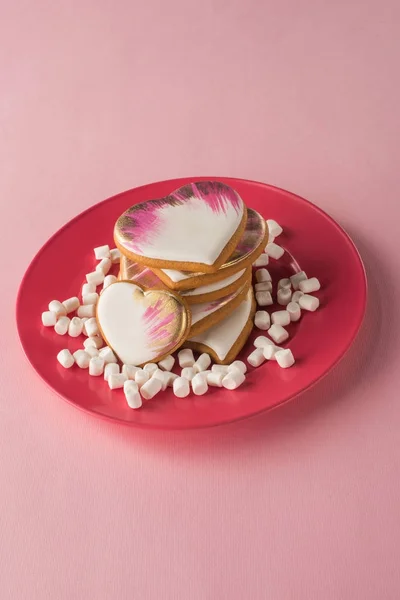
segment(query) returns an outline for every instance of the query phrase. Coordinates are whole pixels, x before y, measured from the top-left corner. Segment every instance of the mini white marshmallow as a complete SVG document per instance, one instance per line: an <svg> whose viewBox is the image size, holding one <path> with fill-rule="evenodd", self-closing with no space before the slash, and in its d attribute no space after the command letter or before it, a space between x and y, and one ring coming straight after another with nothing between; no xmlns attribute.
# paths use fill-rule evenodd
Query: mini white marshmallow
<svg viewBox="0 0 400 600"><path fill-rule="evenodd" d="M144 399L148 400L153 398L157 394L161 391L162 387L162 382L160 379L151 377L141 388L141 394Z"/></svg>
<svg viewBox="0 0 400 600"><path fill-rule="evenodd" d="M228 372L228 374L223 378L222 383L223 387L229 390L233 390L237 389L241 385L242 385L245 380L245 374L237 369Z"/></svg>
<svg viewBox="0 0 400 600"><path fill-rule="evenodd" d="M99 350L101 348L104 346L104 342L102 338L99 336L93 336L89 338L85 340L84 339L83 345L86 350L89 347L93 347Z"/></svg>
<svg viewBox="0 0 400 600"><path fill-rule="evenodd" d="M233 369L237 369L241 371L242 373L246 373L247 372L247 368L246 364L242 361L238 360L233 361L228 367L228 371L230 371Z"/></svg>
<svg viewBox="0 0 400 600"><path fill-rule="evenodd" d="M86 323L89 319L86 317L82 317L81 319L83 327L82 330L82 334L87 337L89 337L86 328Z"/></svg>
<svg viewBox="0 0 400 600"><path fill-rule="evenodd" d="M136 373L140 370L142 370L138 367L133 365L123 364L122 369L122 373L126 375L127 379L134 380L135 378Z"/></svg>
<svg viewBox="0 0 400 600"><path fill-rule="evenodd" d="M275 221L275 220L271 219L266 220L270 236L274 237L275 238L279 236L283 231L282 227Z"/></svg>
<svg viewBox="0 0 400 600"><path fill-rule="evenodd" d="M96 312L96 306L93 304L89 304L85 305L80 305L77 311L77 316L81 318L85 317L87 318L91 318L95 316Z"/></svg>
<svg viewBox="0 0 400 600"><path fill-rule="evenodd" d="M261 291L267 291L272 292L272 281L265 281L263 282L255 283L254 288L256 292Z"/></svg>
<svg viewBox="0 0 400 600"><path fill-rule="evenodd" d="M96 287L94 284L88 283L84 283L82 287L81 293L82 297L83 297L96 292Z"/></svg>
<svg viewBox="0 0 400 600"><path fill-rule="evenodd" d="M42 313L41 317L42 321L42 324L46 327L55 326L57 322L57 316L56 312L52 311L49 310Z"/></svg>
<svg viewBox="0 0 400 600"><path fill-rule="evenodd" d="M184 349L178 352L178 358L179 366L182 368L189 367L193 367L195 361L193 353L194 352L190 349Z"/></svg>
<svg viewBox="0 0 400 600"><path fill-rule="evenodd" d="M114 353L110 347L106 346L100 350L99 355L104 361L105 364L112 363L116 363L118 362L116 357Z"/></svg>
<svg viewBox="0 0 400 600"><path fill-rule="evenodd" d="M216 387L222 387L222 381L225 376L228 373L218 372L211 372L207 374L207 382L209 386Z"/></svg>
<svg viewBox="0 0 400 600"><path fill-rule="evenodd" d="M307 294L303 294L303 295L299 300L299 304L302 309L313 312L318 308L320 303L318 298L314 296Z"/></svg>
<svg viewBox="0 0 400 600"><path fill-rule="evenodd" d="M79 349L73 353L73 356L78 367L82 369L86 369L89 367L89 363L91 358L90 356L85 350Z"/></svg>
<svg viewBox="0 0 400 600"><path fill-rule="evenodd" d="M181 372L181 376L189 381L193 381L192 380L196 374L196 372L193 367L184 367Z"/></svg>
<svg viewBox="0 0 400 600"><path fill-rule="evenodd" d="M148 363L143 366L144 371L148 372L150 376L158 369L158 365L154 363Z"/></svg>
<svg viewBox="0 0 400 600"><path fill-rule="evenodd" d="M289 335L287 331L280 325L274 323L268 331L268 333L272 339L273 339L276 344L279 344L283 342L288 339Z"/></svg>
<svg viewBox="0 0 400 600"><path fill-rule="evenodd" d="M151 375L148 371L144 371L143 369L139 369L135 374L134 378L140 389L148 380L149 380Z"/></svg>
<svg viewBox="0 0 400 600"><path fill-rule="evenodd" d="M302 280L299 284L299 288L303 293L308 294L320 290L321 286L319 281L316 277L312 277L312 278L304 280Z"/></svg>
<svg viewBox="0 0 400 600"><path fill-rule="evenodd" d="M68 368L72 367L75 361L74 357L68 349L62 349L57 355L57 359L58 361L63 367L68 369Z"/></svg>
<svg viewBox="0 0 400 600"><path fill-rule="evenodd" d="M108 378L112 375L116 375L120 373L119 365L115 363L109 363L105 365L104 370L104 380L108 382Z"/></svg>
<svg viewBox="0 0 400 600"><path fill-rule="evenodd" d="M62 303L65 309L67 314L68 314L76 310L77 310L80 305L80 300L76 297L72 297L65 300Z"/></svg>
<svg viewBox="0 0 400 600"><path fill-rule="evenodd" d="M259 284L261 282L272 281L271 276L268 270L264 268L262 268L257 270L255 276L256 276L256 280Z"/></svg>
<svg viewBox="0 0 400 600"><path fill-rule="evenodd" d="M196 395L204 395L208 390L207 376L206 378L203 374L204 373L197 373L194 377L191 382L193 393Z"/></svg>
<svg viewBox="0 0 400 600"><path fill-rule="evenodd" d="M105 276L107 275L111 268L111 260L108 258L103 258L97 265L95 270L98 271L102 272Z"/></svg>
<svg viewBox="0 0 400 600"><path fill-rule="evenodd" d="M277 291L277 302L282 306L286 306L291 300L292 294L291 289L286 288L282 288Z"/></svg>
<svg viewBox="0 0 400 600"><path fill-rule="evenodd" d="M85 328L88 336L91 337L96 336L99 334L99 330L96 319L93 316L92 318L88 318L88 319L85 323Z"/></svg>
<svg viewBox="0 0 400 600"><path fill-rule="evenodd" d="M104 277L105 279L104 273L101 271L96 271L86 274L86 279L88 283L92 283L97 286L102 284L104 281Z"/></svg>
<svg viewBox="0 0 400 600"><path fill-rule="evenodd" d="M299 289L292 294L292 297L291 301L297 303L298 303L300 298L304 295Z"/></svg>
<svg viewBox="0 0 400 600"><path fill-rule="evenodd" d="M290 313L286 310L282 310L280 311L275 311L275 312L271 314L271 319L273 324L281 325L282 326L286 326L290 324L291 320Z"/></svg>
<svg viewBox="0 0 400 600"><path fill-rule="evenodd" d="M282 349L277 352L276 351L275 357L276 361L281 368L288 368L292 366L295 362L295 361L294 357L290 349Z"/></svg>
<svg viewBox="0 0 400 600"><path fill-rule="evenodd" d="M265 360L262 348L256 348L247 358L248 363L252 366L255 367L259 367Z"/></svg>
<svg viewBox="0 0 400 600"><path fill-rule="evenodd" d="M85 349L85 350L90 357L95 357L99 355L99 350L93 346L89 346L89 347Z"/></svg>
<svg viewBox="0 0 400 600"><path fill-rule="evenodd" d="M125 398L129 407L133 409L139 409L142 405L142 401L141 396L139 392L137 384L133 380L128 380L124 382L124 392Z"/></svg>
<svg viewBox="0 0 400 600"><path fill-rule="evenodd" d="M275 360L275 356L277 352L281 350L281 348L280 347L273 344L266 346L263 350L264 356L266 360Z"/></svg>
<svg viewBox="0 0 400 600"><path fill-rule="evenodd" d="M276 260L278 260L283 256L284 252L285 252L283 248L273 242L266 245L265 251L268 255L270 257Z"/></svg>
<svg viewBox="0 0 400 600"><path fill-rule="evenodd" d="M165 380L168 388L169 387L173 387L173 385L174 381L179 377L176 374L168 371L166 371L165 374Z"/></svg>
<svg viewBox="0 0 400 600"><path fill-rule="evenodd" d="M211 372L216 373L221 373L225 375L228 371L228 366L226 365L213 364L211 368Z"/></svg>
<svg viewBox="0 0 400 600"><path fill-rule="evenodd" d="M104 280L103 286L103 290L107 288L110 285L117 282L118 280L116 276L112 275L107 275Z"/></svg>
<svg viewBox="0 0 400 600"><path fill-rule="evenodd" d="M179 377L173 381L173 391L175 396L180 398L184 398L188 396L190 392L190 385L188 380L182 377Z"/></svg>
<svg viewBox="0 0 400 600"><path fill-rule="evenodd" d="M299 286L300 282L307 279L307 274L303 271L299 271L301 272L296 273L290 277L291 282L292 286L295 291L299 289Z"/></svg>
<svg viewBox="0 0 400 600"><path fill-rule="evenodd" d="M108 245L105 245L94 248L94 252L96 260L100 260L106 258L110 258L110 249Z"/></svg>
<svg viewBox="0 0 400 600"><path fill-rule="evenodd" d="M264 267L268 265L269 261L269 257L266 253L262 253L255 261L253 264L254 267Z"/></svg>
<svg viewBox="0 0 400 600"><path fill-rule="evenodd" d="M171 355L169 355L166 357L158 363L158 366L165 371L171 371L174 366L175 362L175 358Z"/></svg>
<svg viewBox="0 0 400 600"><path fill-rule="evenodd" d="M166 372L162 371L161 369L157 369L152 375L152 378L156 378L160 380L162 384L162 391L164 391L166 390L168 381L166 377Z"/></svg>
<svg viewBox="0 0 400 600"><path fill-rule="evenodd" d="M91 292L93 293L83 295L82 298L83 305L96 305L98 301L99 297L99 294L95 292Z"/></svg>
<svg viewBox="0 0 400 600"><path fill-rule="evenodd" d="M119 263L121 255L119 249L115 248L110 250L110 257L113 265L114 264Z"/></svg>
<svg viewBox="0 0 400 600"><path fill-rule="evenodd" d="M127 381L127 377L122 373L117 374L117 373L109 375L107 382L108 381L109 388L112 390L117 389L124 387L124 383Z"/></svg>
<svg viewBox="0 0 400 600"><path fill-rule="evenodd" d="M291 287L291 282L289 278L283 278L278 281L277 289L290 289Z"/></svg>
<svg viewBox="0 0 400 600"><path fill-rule="evenodd" d="M194 364L193 367L196 373L203 372L201 371L206 371L211 364L211 360L210 356L206 353L202 353Z"/></svg>
<svg viewBox="0 0 400 600"><path fill-rule="evenodd" d="M70 322L69 324L68 333L70 337L77 337L82 334L83 324L79 317L73 317Z"/></svg>
<svg viewBox="0 0 400 600"><path fill-rule="evenodd" d="M269 345L273 345L273 342L268 338L264 336L258 336L254 341L254 346L257 348L261 348L262 350L265 346Z"/></svg>
<svg viewBox="0 0 400 600"><path fill-rule="evenodd" d="M89 364L89 375L94 376L100 376L103 374L104 370L104 360L100 356L96 356L91 358Z"/></svg>
<svg viewBox="0 0 400 600"><path fill-rule="evenodd" d="M255 293L257 304L260 306L269 306L273 304L273 301L272 296L270 292L262 291Z"/></svg>
<svg viewBox="0 0 400 600"><path fill-rule="evenodd" d="M56 300L52 300L49 304L48 307L49 311L55 312L57 317L65 316L67 314L66 311L65 307L60 301Z"/></svg>
<svg viewBox="0 0 400 600"><path fill-rule="evenodd" d="M259 329L264 330L268 330L270 326L270 316L268 312L266 311L256 311L254 321L255 326Z"/></svg>
<svg viewBox="0 0 400 600"><path fill-rule="evenodd" d="M59 335L65 335L67 332L69 327L70 321L70 320L67 316L63 316L59 318L54 327L55 332Z"/></svg>
<svg viewBox="0 0 400 600"><path fill-rule="evenodd" d="M297 322L300 319L301 315L301 310L300 305L296 302L291 301L287 306L286 309L290 316L290 320L293 322Z"/></svg>

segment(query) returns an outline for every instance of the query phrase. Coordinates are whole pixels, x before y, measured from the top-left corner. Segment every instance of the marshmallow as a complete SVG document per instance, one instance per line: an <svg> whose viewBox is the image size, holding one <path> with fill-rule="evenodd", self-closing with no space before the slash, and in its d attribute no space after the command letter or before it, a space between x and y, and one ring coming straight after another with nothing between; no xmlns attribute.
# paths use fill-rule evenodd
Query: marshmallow
<svg viewBox="0 0 400 600"><path fill-rule="evenodd" d="M80 300L76 297L72 297L65 300L62 303L64 307L67 314L76 310L77 310L80 305Z"/></svg>
<svg viewBox="0 0 400 600"><path fill-rule="evenodd" d="M193 367L195 361L193 353L191 349L184 349L179 352L178 353L178 358L179 366L182 368L189 367Z"/></svg>
<svg viewBox="0 0 400 600"><path fill-rule="evenodd" d="M197 373L199 372L206 371L210 365L211 364L211 360L210 356L206 353L202 353L194 364L193 368Z"/></svg>
<svg viewBox="0 0 400 600"><path fill-rule="evenodd" d="M134 379L140 389L150 378L150 373L147 371L142 370L144 369L138 369L140 370L135 373Z"/></svg>
<svg viewBox="0 0 400 600"><path fill-rule="evenodd" d="M96 312L96 306L93 304L89 304L85 305L82 305L78 307L77 313L78 317L83 318L81 317L91 318L95 316Z"/></svg>
<svg viewBox="0 0 400 600"><path fill-rule="evenodd" d="M318 308L320 303L318 298L314 296L307 294L303 294L303 295L299 300L299 304L302 309L313 312Z"/></svg>
<svg viewBox="0 0 400 600"><path fill-rule="evenodd" d="M67 332L69 327L70 321L70 320L67 316L63 316L59 318L54 327L55 332L60 335L65 335Z"/></svg>
<svg viewBox="0 0 400 600"><path fill-rule="evenodd" d="M288 368L292 366L295 362L295 360L292 353L290 349L282 349L275 353L275 358L278 364L281 368Z"/></svg>
<svg viewBox="0 0 400 600"><path fill-rule="evenodd" d="M53 300L49 303L48 307L49 311L56 313L57 318L58 317L64 316L66 315L66 311L65 307L62 303L57 300Z"/></svg>
<svg viewBox="0 0 400 600"><path fill-rule="evenodd" d="M211 372L216 373L222 373L225 375L228 371L228 366L225 365L213 364L211 368Z"/></svg>
<svg viewBox="0 0 400 600"><path fill-rule="evenodd" d="M135 378L136 373L140 370L142 370L138 367L133 365L124 364L122 367L122 373L126 375L127 379L134 380Z"/></svg>
<svg viewBox="0 0 400 600"><path fill-rule="evenodd" d="M86 328L86 323L89 319L86 317L82 317L81 319L83 327L82 328L82 334L87 337L89 337Z"/></svg>
<svg viewBox="0 0 400 600"><path fill-rule="evenodd" d="M260 291L255 294L258 305L263 306L269 306L273 304L273 300L270 292L264 291Z"/></svg>
<svg viewBox="0 0 400 600"><path fill-rule="evenodd" d="M83 297L92 293L95 293L96 291L96 287L94 284L90 283L84 283L82 287L81 293Z"/></svg>
<svg viewBox="0 0 400 600"><path fill-rule="evenodd" d="M98 301L99 297L98 293L94 292L88 294L82 295L82 299L83 305L96 305Z"/></svg>
<svg viewBox="0 0 400 600"><path fill-rule="evenodd" d="M167 370L164 374L167 387L173 387L173 385L174 381L179 377L176 374L168 371Z"/></svg>
<svg viewBox="0 0 400 600"><path fill-rule="evenodd" d="M72 337L77 337L82 334L83 324L79 317L73 317L70 321L68 331L69 336Z"/></svg>
<svg viewBox="0 0 400 600"><path fill-rule="evenodd" d="M99 355L104 361L105 364L112 363L117 363L117 359L114 353L110 347L106 346L100 350Z"/></svg>
<svg viewBox="0 0 400 600"><path fill-rule="evenodd" d="M228 366L228 372L232 370L233 369L237 369L241 371L242 373L246 373L247 372L247 368L246 364L242 361L238 360L236 360Z"/></svg>
<svg viewBox="0 0 400 600"><path fill-rule="evenodd" d="M86 279L88 283L92 283L97 286L103 283L104 281L105 276L103 272L101 271L95 271L90 273L86 274Z"/></svg>
<svg viewBox="0 0 400 600"><path fill-rule="evenodd" d="M108 378L112 375L116 375L120 373L119 365L115 363L109 363L105 365L104 370L104 380L108 381Z"/></svg>
<svg viewBox="0 0 400 600"><path fill-rule="evenodd" d="M286 309L290 316L290 321L295 322L299 320L301 316L301 310L299 304L296 302L291 301L287 306Z"/></svg>
<svg viewBox="0 0 400 600"><path fill-rule="evenodd" d="M223 387L229 390L234 390L238 388L245 381L245 377L244 373L236 369L228 372L228 374L223 378L222 383Z"/></svg>
<svg viewBox="0 0 400 600"><path fill-rule="evenodd" d="M164 370L165 371L171 371L175 363L175 358L171 355L169 355L166 357L158 363L159 368Z"/></svg>
<svg viewBox="0 0 400 600"><path fill-rule="evenodd" d="M291 282L289 278L283 278L278 281L277 289L290 289L291 287Z"/></svg>
<svg viewBox="0 0 400 600"><path fill-rule="evenodd" d="M196 372L193 367L184 367L181 372L181 376L189 381L193 381L192 380L196 374Z"/></svg>
<svg viewBox="0 0 400 600"><path fill-rule="evenodd" d="M108 383L110 390L119 389L125 386L124 385L124 384L127 379L126 375L122 373L117 373L113 374L113 373L109 375L108 379Z"/></svg>
<svg viewBox="0 0 400 600"><path fill-rule="evenodd" d="M94 252L96 260L100 260L106 258L110 258L110 249L108 245L105 245L94 248Z"/></svg>
<svg viewBox="0 0 400 600"><path fill-rule="evenodd" d="M156 378L160 380L162 385L162 390L165 391L168 382L166 377L166 373L160 369L158 369L152 374L152 378Z"/></svg>
<svg viewBox="0 0 400 600"><path fill-rule="evenodd" d="M208 390L208 388L207 377L202 374L204 373L197 373L194 377L191 382L193 393L196 395L204 395Z"/></svg>
<svg viewBox="0 0 400 600"><path fill-rule="evenodd" d="M264 267L268 265L269 261L269 257L266 253L262 253L256 260L253 264L254 267Z"/></svg>
<svg viewBox="0 0 400 600"><path fill-rule="evenodd" d="M265 346L269 345L273 345L273 342L268 338L264 336L258 336L254 341L254 346L257 348L261 348L262 350Z"/></svg>
<svg viewBox="0 0 400 600"><path fill-rule="evenodd" d="M75 360L71 353L68 349L62 349L57 355L57 359L60 364L65 368L69 368L73 366Z"/></svg>
<svg viewBox="0 0 400 600"><path fill-rule="evenodd" d="M275 237L273 238L280 236L283 231L282 227L274 220L269 218L266 222L267 224L270 236Z"/></svg>
<svg viewBox="0 0 400 600"><path fill-rule="evenodd" d="M277 303L283 306L286 306L291 300L292 293L290 289L284 288L282 288L277 291Z"/></svg>
<svg viewBox="0 0 400 600"><path fill-rule="evenodd" d="M301 291L306 294L308 294L320 290L321 286L319 280L315 277L312 278L300 281L299 286L300 291Z"/></svg>
<svg viewBox="0 0 400 600"><path fill-rule="evenodd" d="M75 360L75 361L79 368L83 369L87 369L89 367L89 363L91 358L90 355L84 350L80 349L73 353L73 356Z"/></svg>
<svg viewBox="0 0 400 600"><path fill-rule="evenodd" d="M96 319L93 317L88 319L85 323L85 328L88 336L91 337L95 336L99 334L99 330Z"/></svg>
<svg viewBox="0 0 400 600"><path fill-rule="evenodd" d="M115 248L110 250L110 257L113 265L114 264L119 263L121 255L119 249Z"/></svg>
<svg viewBox="0 0 400 600"><path fill-rule="evenodd" d="M274 323L268 331L268 333L272 339L273 339L276 344L279 344L283 342L288 339L289 335L287 331L280 325Z"/></svg>
<svg viewBox="0 0 400 600"><path fill-rule="evenodd" d="M293 293L291 301L297 303L298 303L300 298L304 295L304 293L298 290Z"/></svg>
<svg viewBox="0 0 400 600"><path fill-rule="evenodd" d="M42 319L42 324L47 327L51 326L55 326L57 322L57 316L56 312L50 311L51 310L43 312L41 317Z"/></svg>
<svg viewBox="0 0 400 600"><path fill-rule="evenodd" d="M142 407L142 400L138 388L137 384L132 380L128 380L124 382L124 393L127 403L130 408L135 409Z"/></svg>
<svg viewBox="0 0 400 600"><path fill-rule="evenodd" d="M270 316L268 312L266 311L256 311L255 316L254 323L257 328L263 330L265 330L269 329L270 325Z"/></svg>
<svg viewBox="0 0 400 600"><path fill-rule="evenodd" d="M263 353L266 360L275 360L275 356L277 352L281 350L281 348L280 347L273 344L269 345L264 347L266 348L263 349Z"/></svg>
<svg viewBox="0 0 400 600"><path fill-rule="evenodd" d="M89 347L85 349L86 353L92 358L93 357L95 357L99 355L99 350L93 346L89 346Z"/></svg>
<svg viewBox="0 0 400 600"><path fill-rule="evenodd" d="M108 275L104 278L103 289L103 290L107 288L110 285L117 282L119 280L113 275Z"/></svg>
<svg viewBox="0 0 400 600"><path fill-rule="evenodd" d="M283 326L287 326L291 322L291 318L289 312L286 310L280 310L282 311L277 311L273 313L272 312L271 319L273 324L275 324Z"/></svg>
<svg viewBox="0 0 400 600"><path fill-rule="evenodd" d="M111 268L111 260L108 258L103 258L97 265L95 270L101 272L105 275L107 275Z"/></svg>
<svg viewBox="0 0 400 600"><path fill-rule="evenodd" d="M300 282L307 279L307 274L303 271L301 271L291 276L290 278L292 285L292 286L295 291L299 289L299 286Z"/></svg>
<svg viewBox="0 0 400 600"><path fill-rule="evenodd" d="M267 291L272 292L272 281L265 281L263 282L255 283L254 288L256 292L261 291Z"/></svg>
<svg viewBox="0 0 400 600"><path fill-rule="evenodd" d="M188 380L182 377L179 377L173 381L173 391L175 396L180 398L184 398L188 396L190 392L190 385Z"/></svg>
<svg viewBox="0 0 400 600"><path fill-rule="evenodd" d="M150 376L155 372L158 368L157 364L153 363L148 363L143 366L144 371L148 372Z"/></svg>
<svg viewBox="0 0 400 600"><path fill-rule="evenodd" d="M257 270L255 276L256 276L256 280L258 283L262 282L271 281L271 276L268 270L264 268L262 268Z"/></svg>
<svg viewBox="0 0 400 600"><path fill-rule="evenodd" d="M83 345L86 349L89 347L93 347L98 349L98 350L103 347L104 343L103 339L99 336L93 336L89 338L85 340L84 339Z"/></svg>
<svg viewBox="0 0 400 600"><path fill-rule="evenodd" d="M104 368L104 359L99 356L96 356L91 358L89 364L89 375L94 376L99 376L103 374Z"/></svg>
<svg viewBox="0 0 400 600"><path fill-rule="evenodd" d="M283 256L284 252L285 252L283 248L273 242L266 245L265 251L268 255L270 257L276 260L278 260Z"/></svg>
<svg viewBox="0 0 400 600"><path fill-rule="evenodd" d="M257 348L248 356L247 360L250 365L254 367L259 367L265 360L262 348Z"/></svg>
<svg viewBox="0 0 400 600"><path fill-rule="evenodd" d="M209 386L216 387L222 387L222 381L225 376L228 373L218 372L210 372L209 374L208 372L206 379L207 379L207 383Z"/></svg>
<svg viewBox="0 0 400 600"><path fill-rule="evenodd" d="M141 388L141 394L144 399L148 400L153 398L157 394L161 391L162 387L162 382L160 379L151 377Z"/></svg>

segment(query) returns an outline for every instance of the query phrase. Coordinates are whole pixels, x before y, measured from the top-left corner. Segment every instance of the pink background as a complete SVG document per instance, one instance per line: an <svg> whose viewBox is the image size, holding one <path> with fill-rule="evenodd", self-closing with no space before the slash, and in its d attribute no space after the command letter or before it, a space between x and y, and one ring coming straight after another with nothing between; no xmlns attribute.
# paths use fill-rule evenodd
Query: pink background
<svg viewBox="0 0 400 600"><path fill-rule="evenodd" d="M0 599L69 600L74 598L164 600L297 600L398 599L400 595L399 543L400 539L400 412L398 239L399 235L399 91L398 76L400 4L394 1L281 1L207 0L196 4L181 0L136 2L110 1L0 0L0 183L2 276L0 366ZM116 192L157 179L199 174L236 176L265 181L294 191L321 206L349 231L361 251L369 276L370 300L366 323L350 355L321 385L285 407L256 419L220 429L186 433L150 433L113 426L72 409L46 388L24 360L17 338L13 311L18 284L31 258L49 236L76 213Z"/></svg>

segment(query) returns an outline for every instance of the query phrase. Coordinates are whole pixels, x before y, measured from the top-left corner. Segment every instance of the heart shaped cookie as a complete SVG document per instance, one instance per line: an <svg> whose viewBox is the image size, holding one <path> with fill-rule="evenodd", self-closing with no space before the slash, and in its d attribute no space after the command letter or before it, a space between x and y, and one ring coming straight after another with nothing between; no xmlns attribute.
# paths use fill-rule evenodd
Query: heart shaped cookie
<svg viewBox="0 0 400 600"><path fill-rule="evenodd" d="M133 283L125 281L119 281L112 284L102 292L98 301L96 319L103 338L123 363L139 366L149 362L156 362L174 351L181 345L188 335L191 323L190 311L184 300L173 292L162 290L145 291L139 286Z"/></svg>
<svg viewBox="0 0 400 600"><path fill-rule="evenodd" d="M245 228L247 216L247 212L242 200L235 190L222 183L213 181L206 181L186 185L164 198L148 201L134 206L125 211L117 221L114 230L115 243L123 254L135 261L151 267L176 269L211 273L216 271L233 252Z"/></svg>

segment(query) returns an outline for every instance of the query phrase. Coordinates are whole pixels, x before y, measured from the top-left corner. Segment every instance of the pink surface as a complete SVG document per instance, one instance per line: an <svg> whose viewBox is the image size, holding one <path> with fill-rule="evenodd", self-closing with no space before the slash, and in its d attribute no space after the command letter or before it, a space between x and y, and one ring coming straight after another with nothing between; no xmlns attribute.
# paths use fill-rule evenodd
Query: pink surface
<svg viewBox="0 0 400 600"><path fill-rule="evenodd" d="M35 2L2 0L0 11L0 195L3 261L0 408L0 595L3 600L93 598L281 600L396 599L400 596L399 543L400 445L398 271L398 156L400 91L397 80L399 4L393 1L339 2L206 2L189 5L185 2ZM194 433L152 433L127 430L90 418L59 401L27 365L18 343L14 317L14 302L19 282L32 256L54 231L77 213L113 193L154 180L196 173L218 173L265 181L289 189L313 201L337 219L354 238L366 264L371 291L366 324L351 354L327 380L298 400L266 416L230 427Z"/></svg>

